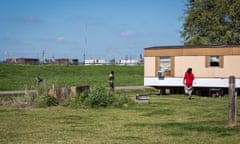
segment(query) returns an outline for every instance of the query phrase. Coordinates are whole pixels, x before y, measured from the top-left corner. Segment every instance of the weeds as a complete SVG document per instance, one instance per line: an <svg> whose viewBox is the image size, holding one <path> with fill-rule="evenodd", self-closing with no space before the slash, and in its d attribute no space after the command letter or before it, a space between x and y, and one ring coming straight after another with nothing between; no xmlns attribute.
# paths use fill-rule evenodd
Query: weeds
<svg viewBox="0 0 240 144"><path fill-rule="evenodd" d="M55 97L47 95L45 96L39 96L37 102L37 106L40 107L44 107L57 106L59 103L59 99L58 101Z"/></svg>
<svg viewBox="0 0 240 144"><path fill-rule="evenodd" d="M64 106L69 106L74 108L85 107L94 108L103 107L105 108L109 106L117 107L121 107L130 105L134 104L134 102L126 93L122 94L119 93L115 94L109 91L106 87L102 86L97 86L93 87L90 91L78 93L73 96L69 99L61 99L61 100L47 94L48 89L47 88L45 84L41 84L43 85L39 86L36 93L27 94L23 95L8 96L2 97L0 99L0 103L3 105L7 105L19 107L42 107L59 106L57 105Z"/></svg>
<svg viewBox="0 0 240 144"><path fill-rule="evenodd" d="M72 100L72 106L87 106L92 108L101 107L106 107L111 106L120 107L124 105L125 104L132 104L133 102L131 98L128 97L130 96L124 95L116 95L113 93L109 92L109 91L106 87L102 86L98 86L100 87L95 87L89 92L85 92L75 95Z"/></svg>

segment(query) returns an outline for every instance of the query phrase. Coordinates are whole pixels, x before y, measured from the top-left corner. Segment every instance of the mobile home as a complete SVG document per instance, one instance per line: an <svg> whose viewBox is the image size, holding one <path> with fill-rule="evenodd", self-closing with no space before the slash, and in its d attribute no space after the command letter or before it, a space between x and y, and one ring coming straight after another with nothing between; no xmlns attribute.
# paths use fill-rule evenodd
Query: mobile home
<svg viewBox="0 0 240 144"><path fill-rule="evenodd" d="M222 94L227 92L229 85L229 81L228 83L229 76L235 76L235 86L239 95L240 87L240 64L237 62L240 62L240 45L234 46L223 46L170 46L150 47L144 49L144 85L161 89L162 92L168 89L173 93L183 93L183 77L186 70L191 67L195 76L195 79L193 85L195 93L201 95L210 95L215 91L218 95L219 91Z"/></svg>

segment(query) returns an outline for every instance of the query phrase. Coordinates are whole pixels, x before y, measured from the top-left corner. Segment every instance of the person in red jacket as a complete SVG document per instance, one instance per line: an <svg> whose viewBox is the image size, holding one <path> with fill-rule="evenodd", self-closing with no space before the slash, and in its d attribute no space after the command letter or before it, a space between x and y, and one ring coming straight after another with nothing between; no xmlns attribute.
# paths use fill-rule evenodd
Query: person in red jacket
<svg viewBox="0 0 240 144"><path fill-rule="evenodd" d="M183 81L185 92L188 96L188 99L191 99L192 94L193 90L193 86L194 74L192 72L192 68L188 68L186 72L185 73Z"/></svg>

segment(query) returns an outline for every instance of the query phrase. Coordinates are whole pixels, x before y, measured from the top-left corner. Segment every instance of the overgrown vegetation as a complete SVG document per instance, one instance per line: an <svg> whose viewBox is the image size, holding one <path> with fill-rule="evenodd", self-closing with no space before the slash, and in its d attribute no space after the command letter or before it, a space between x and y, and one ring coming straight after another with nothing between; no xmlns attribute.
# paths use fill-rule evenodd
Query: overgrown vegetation
<svg viewBox="0 0 240 144"><path fill-rule="evenodd" d="M109 107L107 106L121 107L125 105L132 104L135 102L127 95L116 95L108 90L106 87L101 87L101 86L99 87L94 87L90 92L86 92L80 93L74 96L71 102L71 106L78 107L85 106L93 108L100 107Z"/></svg>
<svg viewBox="0 0 240 144"><path fill-rule="evenodd" d="M36 102L37 106L40 107L44 107L57 106L59 104L59 100L52 96L46 95L44 96L39 96Z"/></svg>
<svg viewBox="0 0 240 144"><path fill-rule="evenodd" d="M89 90L91 91L78 93L70 98L71 99L58 99L54 97L47 94L47 90L44 91L44 88L39 88L37 92L38 93L34 93L22 95L10 95L4 96L3 94L0 98L0 105L6 105L14 107L41 107L62 106L67 107L69 106L75 108L92 108L107 107L111 106L112 107L121 107L130 105L134 104L134 101L126 94L114 93L109 91L106 87L100 86L96 86Z"/></svg>

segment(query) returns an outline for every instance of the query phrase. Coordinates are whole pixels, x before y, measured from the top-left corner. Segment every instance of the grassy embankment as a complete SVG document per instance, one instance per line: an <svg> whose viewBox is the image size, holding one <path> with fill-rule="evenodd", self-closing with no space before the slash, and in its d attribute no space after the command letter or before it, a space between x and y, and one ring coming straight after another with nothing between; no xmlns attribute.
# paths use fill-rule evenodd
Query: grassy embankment
<svg viewBox="0 0 240 144"><path fill-rule="evenodd" d="M36 86L36 82L35 77L40 76L44 80L42 84L47 85L45 86L51 87L52 83L54 83L56 87L71 86L79 86L86 85L95 86L99 85L104 86L104 85L108 86L108 75L112 69L115 71L115 82L116 86L124 86L139 85L143 85L143 66L116 66L112 65L106 66L78 66L72 65L74 66L60 65L10 65L0 64L0 90L15 90L34 89Z"/></svg>

